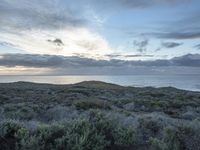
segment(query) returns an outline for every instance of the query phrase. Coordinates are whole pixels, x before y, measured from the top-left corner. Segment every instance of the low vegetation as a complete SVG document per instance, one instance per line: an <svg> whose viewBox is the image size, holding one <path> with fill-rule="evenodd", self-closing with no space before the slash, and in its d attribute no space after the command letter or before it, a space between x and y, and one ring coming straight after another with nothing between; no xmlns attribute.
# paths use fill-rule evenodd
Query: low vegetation
<svg viewBox="0 0 200 150"><path fill-rule="evenodd" d="M126 87L100 82L93 81L91 82L84 82L72 85L55 85L39 84L20 82L8 84L0 84L0 150L93 150L195 150L200 150L200 93L175 89L170 87L164 88L154 88L150 87L142 88Z"/></svg>

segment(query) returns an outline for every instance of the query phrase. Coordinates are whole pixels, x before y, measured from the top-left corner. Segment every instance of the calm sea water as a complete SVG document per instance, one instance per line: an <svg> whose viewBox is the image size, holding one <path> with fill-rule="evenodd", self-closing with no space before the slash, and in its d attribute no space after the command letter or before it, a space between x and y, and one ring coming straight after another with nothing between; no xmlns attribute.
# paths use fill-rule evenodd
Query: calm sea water
<svg viewBox="0 0 200 150"><path fill-rule="evenodd" d="M142 87L146 86L161 87L165 87L170 86L175 87L181 89L196 91L200 91L200 75L172 75L168 76L158 75L133 75L129 76L0 76L0 82L2 83L15 82L20 81L24 81L40 83L64 84L68 84L77 83L83 81L89 81L94 80L107 82L127 86L131 86Z"/></svg>

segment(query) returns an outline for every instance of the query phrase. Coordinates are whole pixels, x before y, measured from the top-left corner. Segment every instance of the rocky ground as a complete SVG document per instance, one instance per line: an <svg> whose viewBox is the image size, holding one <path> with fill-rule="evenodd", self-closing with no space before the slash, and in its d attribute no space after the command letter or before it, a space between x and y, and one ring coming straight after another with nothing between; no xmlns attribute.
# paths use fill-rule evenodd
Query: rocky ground
<svg viewBox="0 0 200 150"><path fill-rule="evenodd" d="M160 88L147 87L143 88L127 87L95 81L91 81L70 85L59 85L39 84L23 82L11 83L4 83L0 84L0 149L42 149L40 150L57 149L62 150L67 149L80 150L123 149L128 149L133 150L137 149L180 150L184 149L189 150L200 150L200 92L185 91L170 87Z"/></svg>

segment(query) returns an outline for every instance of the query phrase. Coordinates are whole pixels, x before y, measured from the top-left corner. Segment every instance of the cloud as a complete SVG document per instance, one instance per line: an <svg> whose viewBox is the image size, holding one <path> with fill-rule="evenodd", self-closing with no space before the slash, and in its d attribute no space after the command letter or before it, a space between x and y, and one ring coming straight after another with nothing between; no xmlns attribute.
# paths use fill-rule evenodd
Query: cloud
<svg viewBox="0 0 200 150"><path fill-rule="evenodd" d="M151 61L128 61L115 59L107 60L98 60L86 58L83 58L75 56L66 56L48 55L18 54L4 54L0 56L0 66L11 67L21 66L28 67L34 67L39 68L43 67L52 68L66 68L67 70L67 67L73 68L80 67L109 67L107 66L113 67L134 66L185 66L196 67L200 67L200 55L198 54L190 54L179 57L177 57L170 59L162 59Z"/></svg>
<svg viewBox="0 0 200 150"><path fill-rule="evenodd" d="M22 31L17 34L15 34L7 32L0 32L0 37L3 41L4 42L9 43L13 45L17 48L25 51L29 53L40 54L61 55L63 55L68 56L73 54L74 53L88 53L92 55L93 54L101 54L103 55L107 53L111 53L112 49L109 45L106 40L97 33L93 32L86 28L75 28L71 29L65 28L67 29L59 30L53 30L55 31L49 30L41 30L43 31L38 30L34 30Z"/></svg>
<svg viewBox="0 0 200 150"><path fill-rule="evenodd" d="M186 6L190 6L190 10L189 8L187 12L184 11L184 7L180 9L182 13L181 14L171 11L172 10L178 10L178 5L174 8L170 8L169 12L168 10L169 15L168 17L161 19L152 20L154 21L148 25L144 25L138 29L142 30L140 31L130 30L125 32L133 36L139 36L143 37L144 36L150 38L164 39L179 40L188 40L192 39L192 40L200 38L200 26L199 28L200 20L200 9L198 9L199 2L195 0L193 1L188 0L188 5L183 5ZM177 1L176 4L180 4L181 5L185 3L186 1L185 2ZM176 16L176 19L174 19L174 16ZM158 15L161 16L161 15L163 14Z"/></svg>
<svg viewBox="0 0 200 150"><path fill-rule="evenodd" d="M34 67L38 68L47 67L56 67L60 66L63 62L63 57L59 56L47 55L42 55L24 54L5 54L1 56L0 60L0 64L1 66L12 67L20 66L29 67Z"/></svg>
<svg viewBox="0 0 200 150"><path fill-rule="evenodd" d="M97 49L98 49L98 44L97 46L98 41L94 42L90 42L86 40L81 40L83 41L77 41L77 45L78 45L83 48L86 49L93 51Z"/></svg>
<svg viewBox="0 0 200 150"><path fill-rule="evenodd" d="M192 39L196 39L200 38L200 31L192 31L182 32L178 32L174 31L176 32L163 32L157 33L159 32L155 33L148 33L145 35L151 35L158 38L165 39L174 39L179 40Z"/></svg>
<svg viewBox="0 0 200 150"><path fill-rule="evenodd" d="M36 55L30 54L3 54L5 55L1 55L0 62L0 66L13 67L19 66L30 67L42 68L45 67L50 68L54 68L79 67L95 67L114 66L121 66L126 61L116 60L107 61L105 60L98 60L86 58L82 58L75 56L68 56L68 57L53 55L40 55L34 54Z"/></svg>
<svg viewBox="0 0 200 150"><path fill-rule="evenodd" d="M0 45L2 46L15 47L17 46L8 42L1 42L0 40Z"/></svg>
<svg viewBox="0 0 200 150"><path fill-rule="evenodd" d="M139 41L135 40L133 42L134 47L136 47L137 51L141 52L145 52L146 50L147 44L148 46L149 42L146 38L146 40Z"/></svg>
<svg viewBox="0 0 200 150"><path fill-rule="evenodd" d="M83 1L79 0L75 3L69 0L28 0L19 0L15 1L7 0L2 0L0 4L0 42L7 43L10 44L6 46L14 47L22 50L29 53L39 54L62 55L68 56L74 53L91 53L104 54L112 51L112 49L107 42L101 35L90 28L89 23L96 23L92 15L88 12L88 8L86 2L84 5Z"/></svg>
<svg viewBox="0 0 200 150"><path fill-rule="evenodd" d="M108 54L104 56L107 57L110 59L116 59L119 58L117 59L122 58L124 61L124 59L131 58L153 58L154 56L154 55L140 54Z"/></svg>
<svg viewBox="0 0 200 150"><path fill-rule="evenodd" d="M115 59L107 60L98 60L86 58L83 58L75 56L68 56L44 55L22 54L5 54L0 56L0 74L27 74L31 75L35 74L52 75L75 75L73 74L80 75L108 75L121 74L125 75L138 74L158 74L162 73L167 74L174 73L176 74L178 69L178 73L195 73L200 74L199 68L200 68L200 54L190 54L179 57L177 57L170 59L163 59L152 61L128 61Z"/></svg>
<svg viewBox="0 0 200 150"><path fill-rule="evenodd" d="M162 47L167 48L173 48L183 45L183 43L169 42L164 42L160 45L162 45Z"/></svg>
<svg viewBox="0 0 200 150"><path fill-rule="evenodd" d="M155 52L157 52L163 49L159 47L160 48L155 49Z"/></svg>
<svg viewBox="0 0 200 150"><path fill-rule="evenodd" d="M193 55L191 54L187 54L189 55L185 55L181 57L176 57L172 59L173 63L177 65L178 66L188 66L199 67L200 65L200 54Z"/></svg>
<svg viewBox="0 0 200 150"><path fill-rule="evenodd" d="M200 44L198 44L194 46L195 48L200 49Z"/></svg>
<svg viewBox="0 0 200 150"><path fill-rule="evenodd" d="M58 46L63 46L64 44L61 39L55 38L57 39L51 40L46 40L49 42L54 44Z"/></svg>
<svg viewBox="0 0 200 150"><path fill-rule="evenodd" d="M34 29L57 29L69 27L84 27L91 23L94 23L94 21L99 22L98 16L99 12L103 13L104 10L110 11L114 11L118 12L119 9L128 9L150 7L156 5L167 5L182 4L188 0L108 0L76 0L73 2L70 0L28 0L30 1L24 0L19 0L15 1L7 0L1 0L0 7L0 21L1 19L0 25L4 30L17 29L25 30Z"/></svg>
<svg viewBox="0 0 200 150"><path fill-rule="evenodd" d="M81 26L87 23L87 18L84 18L84 16L80 14L76 14L73 9L62 0L43 0L42 2L39 0L32 0L28 1L24 0L13 1L7 0L2 0L0 4L0 17L1 23L0 21L1 28L6 27L3 29L8 29L15 28L23 30L39 28L42 29L55 29L62 28L68 26Z"/></svg>
<svg viewBox="0 0 200 150"><path fill-rule="evenodd" d="M200 37L200 28L199 26L200 22L199 17L200 19L200 10L198 9L196 10L194 6L194 11L186 14L185 15L184 17L179 16L179 18L174 21L174 20L169 21L165 21L162 25L162 23L159 24L159 30L158 28L156 32L142 33L145 35L147 35L155 37L161 39L167 39L182 40L195 39L199 39Z"/></svg>
<svg viewBox="0 0 200 150"><path fill-rule="evenodd" d="M9 43L11 47L14 46L29 53L38 54L63 55L68 56L77 53L88 53L90 58L96 54L101 55L109 54L113 52L113 48L109 45L108 41L114 41L101 36L99 32L95 32L97 24L102 23L114 10L117 14L121 10L126 11L130 9L144 9L160 5L180 5L187 0L77 0L73 1L69 0L19 0L11 1L13 0L2 0L0 4L0 38L2 42ZM142 52L146 51L149 42L147 39L142 41L134 41L134 45L137 51ZM154 34L155 36L165 38L169 34L174 32L164 32L165 36L162 33ZM97 29L102 33L105 31ZM126 56L130 58L131 56Z"/></svg>
<svg viewBox="0 0 200 150"><path fill-rule="evenodd" d="M145 8L160 5L178 5L182 4L186 2L188 2L188 0L108 0L110 1L104 0L100 0L102 1L96 0L84 0L84 1L104 9L104 10L108 10L110 11L114 9L115 11L119 9L130 9L141 8Z"/></svg>

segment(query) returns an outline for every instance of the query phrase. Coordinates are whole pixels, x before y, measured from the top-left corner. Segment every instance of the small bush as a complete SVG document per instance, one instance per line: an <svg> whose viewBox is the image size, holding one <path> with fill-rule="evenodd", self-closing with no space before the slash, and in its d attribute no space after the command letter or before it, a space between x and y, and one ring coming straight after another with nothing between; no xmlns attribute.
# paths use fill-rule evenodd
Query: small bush
<svg viewBox="0 0 200 150"><path fill-rule="evenodd" d="M199 132L200 126L199 125L192 123L188 125L179 125L176 127L166 127L164 130L164 134L162 138L162 139L151 138L150 141L151 147L156 150L200 150L200 130Z"/></svg>
<svg viewBox="0 0 200 150"><path fill-rule="evenodd" d="M97 111L92 111L90 115L90 122L94 125L97 130L98 133L100 133L105 136L106 141L110 142L109 143L109 145L107 145L107 149L126 149L127 147L134 146L136 143L136 133L134 129L130 127L126 128L109 120L102 115L102 114Z"/></svg>
<svg viewBox="0 0 200 150"><path fill-rule="evenodd" d="M98 130L94 124L92 124L86 120L80 120L73 124L68 134L68 138L67 135L65 138L68 140L67 143L69 149L80 150L84 149L85 150L92 150L90 149L97 150L103 150L109 143L110 142L106 141L105 136L103 133L96 131Z"/></svg>
<svg viewBox="0 0 200 150"><path fill-rule="evenodd" d="M33 150L37 149L42 150L56 150L58 146L56 141L64 136L65 136L67 131L65 126L61 124L54 124L50 125L43 125L39 126L37 130L34 133L26 132L26 130L23 130L17 134L18 139L17 150L27 150L25 149Z"/></svg>
<svg viewBox="0 0 200 150"><path fill-rule="evenodd" d="M115 145L122 147L124 146L124 147L136 145L136 133L134 129L130 127L126 128L122 127L117 127L119 128L115 128L113 134L115 142Z"/></svg>
<svg viewBox="0 0 200 150"><path fill-rule="evenodd" d="M156 138L150 138L149 141L150 146L152 150L166 150L166 146L164 142L163 144L163 141Z"/></svg>
<svg viewBox="0 0 200 150"><path fill-rule="evenodd" d="M94 101L90 100L84 100L84 101L82 100L77 102L76 101L75 105L77 109L87 110L90 109L110 109L110 107L108 103L103 101L97 100L92 100Z"/></svg>
<svg viewBox="0 0 200 150"><path fill-rule="evenodd" d="M22 128L21 125L20 125L16 122L12 121L8 121L6 122L2 122L4 123L0 124L0 150L2 147L2 150L13 150L15 147L17 140L15 136L18 131Z"/></svg>

